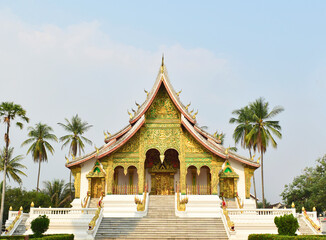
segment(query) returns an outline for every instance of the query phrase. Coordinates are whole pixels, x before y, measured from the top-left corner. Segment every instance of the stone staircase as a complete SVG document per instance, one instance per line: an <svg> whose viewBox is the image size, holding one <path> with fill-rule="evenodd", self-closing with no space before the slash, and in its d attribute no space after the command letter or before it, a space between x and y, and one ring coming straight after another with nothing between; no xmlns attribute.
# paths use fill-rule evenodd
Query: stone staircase
<svg viewBox="0 0 326 240"><path fill-rule="evenodd" d="M305 222L303 218L305 217L300 214L298 218L296 219L298 219L299 227L298 231L302 234L300 235L314 235L315 233L314 231L313 233L313 229L312 231L306 222Z"/></svg>
<svg viewBox="0 0 326 240"><path fill-rule="evenodd" d="M21 222L19 224L15 230L12 235L22 235L26 232L26 228L25 224L29 216L29 215L25 213L23 217Z"/></svg>
<svg viewBox="0 0 326 240"><path fill-rule="evenodd" d="M146 217L140 218L103 218L96 235L95 239L224 239L228 239L222 220L217 218L179 218L175 216L175 196L165 196L151 195L149 200L148 213Z"/></svg>

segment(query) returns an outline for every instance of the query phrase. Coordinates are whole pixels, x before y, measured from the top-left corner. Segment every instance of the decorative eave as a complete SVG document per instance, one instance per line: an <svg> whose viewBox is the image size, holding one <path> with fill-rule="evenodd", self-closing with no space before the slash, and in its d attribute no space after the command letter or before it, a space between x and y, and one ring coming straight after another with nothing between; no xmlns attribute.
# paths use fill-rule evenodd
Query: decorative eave
<svg viewBox="0 0 326 240"><path fill-rule="evenodd" d="M119 135L115 135L119 137L121 137L117 140L116 138L111 140L97 151L93 151L93 152L85 156L77 158L74 160L66 164L66 167L70 168L71 167L78 165L87 161L91 159L99 159L104 157L116 150L125 144L141 127L145 122L145 116L143 115L123 136Z"/></svg>
<svg viewBox="0 0 326 240"><path fill-rule="evenodd" d="M153 87L149 93L148 92L147 98L144 103L143 103L135 114L130 120L130 124L134 124L140 118L144 115L154 100L161 85L163 83L170 97L178 109L188 120L190 122L194 124L196 123L196 119L188 112L186 108L182 103L178 95L173 88L170 82L165 65L162 65L155 82Z"/></svg>
<svg viewBox="0 0 326 240"><path fill-rule="evenodd" d="M202 134L197 131L196 130L192 124L182 115L181 116L181 122L184 127L188 130L193 137L207 149L214 154L224 159L226 159L230 158L250 166L257 168L261 165L260 164L256 162L254 162L249 159L240 156L229 150L227 154L226 153L226 148L219 144L215 144L210 141L207 140L209 139L205 139Z"/></svg>
<svg viewBox="0 0 326 240"><path fill-rule="evenodd" d="M128 125L127 126L116 133L112 135L106 139L105 138L105 143L109 143L112 139L116 139L120 137L130 130L133 127L130 124Z"/></svg>

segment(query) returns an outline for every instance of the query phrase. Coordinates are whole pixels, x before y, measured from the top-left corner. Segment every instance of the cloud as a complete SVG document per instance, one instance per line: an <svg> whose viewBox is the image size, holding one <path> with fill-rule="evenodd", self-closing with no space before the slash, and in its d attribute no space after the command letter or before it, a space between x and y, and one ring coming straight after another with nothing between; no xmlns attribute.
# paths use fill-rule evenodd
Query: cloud
<svg viewBox="0 0 326 240"><path fill-rule="evenodd" d="M53 127L57 136L62 136L64 133L57 124L77 113L85 120L94 126L86 135L97 147L103 144L103 130L116 131L128 124L128 117L126 110L132 108L135 100L141 103L145 99L144 88L150 89L154 83L161 59L161 53L165 54L167 66L172 76L172 83L178 88L189 89L188 93L183 94L187 102L191 97L193 85L200 89L205 89L198 80L205 79L216 83L217 76L230 76L230 67L227 59L219 58L207 49L199 48L186 49L179 44L168 46L158 46L156 50L152 51L113 41L110 34L101 30L101 24L97 21L81 23L64 27L46 24L34 25L24 22L7 10L0 13L0 67L0 101L13 101L21 105L26 109L32 125L40 121ZM52 143L56 151L54 156L49 157L49 162L42 164L41 173L41 181L56 178L68 179L68 170L64 167L65 159L68 149L61 150L60 144ZM31 157L27 156L23 162L28 168L27 172L28 176L23 183L24 187L31 189L36 185L37 165L33 163ZM15 148L15 154L25 154L27 149L19 146L27 137L26 127L23 132L13 128L12 135L12 143ZM86 152L93 150L93 146L87 146ZM4 133L4 126L0 126L0 134Z"/></svg>

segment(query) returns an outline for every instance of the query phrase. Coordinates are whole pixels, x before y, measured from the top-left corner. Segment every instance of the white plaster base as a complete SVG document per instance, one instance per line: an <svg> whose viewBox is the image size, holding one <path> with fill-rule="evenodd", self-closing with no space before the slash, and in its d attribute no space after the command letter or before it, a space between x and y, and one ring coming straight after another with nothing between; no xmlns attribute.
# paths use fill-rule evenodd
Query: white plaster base
<svg viewBox="0 0 326 240"><path fill-rule="evenodd" d="M103 216L106 217L143 217L147 215L148 205L149 196L147 192L146 204L145 211L139 212L137 210L137 206L135 203L135 195L106 195L103 200L104 208ZM136 195L137 198L141 200L143 199L143 195Z"/></svg>
<svg viewBox="0 0 326 240"><path fill-rule="evenodd" d="M213 218L221 218L221 201L217 195L187 195L188 199L188 203L186 205L186 209L183 213L183 211L178 211L177 208L177 196L175 196L175 212L176 216L182 217ZM185 195L181 195L181 199L182 199L186 197Z"/></svg>

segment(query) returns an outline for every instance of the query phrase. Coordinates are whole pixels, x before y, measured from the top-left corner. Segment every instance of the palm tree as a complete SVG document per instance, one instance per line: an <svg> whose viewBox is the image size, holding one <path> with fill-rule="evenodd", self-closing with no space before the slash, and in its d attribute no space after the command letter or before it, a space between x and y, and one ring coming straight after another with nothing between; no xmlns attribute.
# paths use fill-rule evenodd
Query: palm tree
<svg viewBox="0 0 326 240"><path fill-rule="evenodd" d="M10 139L9 135L10 131L11 122L18 118L26 122L29 122L29 118L26 116L26 112L22 107L21 105L15 104L12 102L2 102L0 106L0 117L4 119L3 120L6 125L6 132L4 136L5 142L5 153L3 167L4 174L3 179L3 184L1 201L0 214L0 224L2 224L5 197L6 181L7 166L8 162L8 158ZM17 120L16 124L21 130L23 127L23 123L18 121Z"/></svg>
<svg viewBox="0 0 326 240"><path fill-rule="evenodd" d="M48 150L53 155L54 151L53 147L51 145L48 141L49 140L54 141L58 141L56 136L55 135L51 133L53 131L51 127L45 124L39 123L37 123L34 128L30 127L28 128L29 132L28 134L29 138L22 143L22 146L29 144L31 144L27 152L27 154L31 153L34 161L35 163L39 163L38 175L37 182L37 191L39 191L39 182L40 174L41 162L45 162L48 160L47 151Z"/></svg>
<svg viewBox="0 0 326 240"><path fill-rule="evenodd" d="M66 118L65 120L67 124L59 123L58 124L63 127L65 131L71 133L69 134L61 137L59 141L64 142L62 148L66 146L70 143L69 150L69 154L76 156L78 151L80 156L80 154L85 151L84 150L85 144L84 146L83 140L87 143L91 145L92 141L82 136L87 130L93 126L91 124L90 126L87 122L83 122L77 113L76 115L72 117L71 122Z"/></svg>
<svg viewBox="0 0 326 240"><path fill-rule="evenodd" d="M247 148L249 152L250 158L252 158L252 154L251 149L255 150L255 146L253 145L253 141L246 142L246 137L253 127L253 123L251 122L254 122L252 115L253 116L252 110L247 106L243 107L245 108L238 109L233 111L232 114L237 116L235 117L237 118L233 117L228 121L233 124L234 123L238 124L235 129L233 134L233 138L234 138L236 144L240 142L242 147L246 149ZM257 207L256 189L255 180L255 174L253 174L253 181L255 198L256 206Z"/></svg>
<svg viewBox="0 0 326 240"><path fill-rule="evenodd" d="M13 157L13 152L14 148L12 147L11 146L8 150L8 156L7 167L6 171L7 171L6 175L10 180L9 176L10 177L16 182L20 184L22 183L22 180L20 176L21 175L28 176L20 169L26 169L26 166L25 166L19 162L23 159L23 155L19 155L15 157ZM0 153L0 171L3 171L4 169L4 163L6 151L4 147Z"/></svg>
<svg viewBox="0 0 326 240"><path fill-rule="evenodd" d="M51 182L52 181L46 181L44 182L45 186L44 193L48 195L51 199L52 205L54 207L62 207L67 206L70 200L69 187L68 185L64 183L64 180L61 180L55 179Z"/></svg>
<svg viewBox="0 0 326 240"><path fill-rule="evenodd" d="M76 115L72 117L71 121L69 121L66 117L65 120L65 124L63 123L57 123L62 127L63 127L65 131L69 133L69 134L61 137L59 141L64 142L61 149L69 144L70 144L69 149L69 155L73 155L74 157L77 155L77 151L79 152L79 156L83 151L84 153L84 148L85 146L83 140L87 143L91 145L92 141L82 136L84 133L92 127L92 125L89 125L86 121L82 121L80 117L79 117L77 113ZM69 183L70 185L70 189L72 189L71 184L71 171L70 173L70 178ZM69 193L72 195L72 192Z"/></svg>
<svg viewBox="0 0 326 240"><path fill-rule="evenodd" d="M269 103L264 100L263 98L259 98L254 102L250 104L250 108L252 112L252 117L253 123L252 128L246 137L246 144L251 144L257 149L261 156L261 168L262 190L262 199L265 199L264 192L264 186L263 163L263 156L266 151L269 142L271 142L273 147L276 148L277 144L273 136L274 135L279 138L283 137L282 136L281 132L281 126L279 125L279 121L274 121L270 120L278 114L284 111L284 107L278 106L274 107L269 113ZM263 208L265 208L265 203L263 200Z"/></svg>

